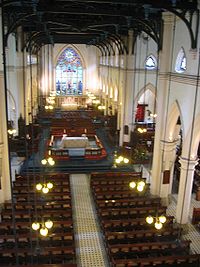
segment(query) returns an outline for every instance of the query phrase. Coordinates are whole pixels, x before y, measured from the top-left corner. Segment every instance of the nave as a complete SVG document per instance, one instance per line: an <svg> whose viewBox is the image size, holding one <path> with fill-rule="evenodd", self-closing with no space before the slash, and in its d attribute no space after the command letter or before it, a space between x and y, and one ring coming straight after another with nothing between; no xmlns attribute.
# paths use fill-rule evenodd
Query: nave
<svg viewBox="0 0 200 267"><path fill-rule="evenodd" d="M29 210L29 215L20 208L27 209L34 197L30 194L26 194L25 190L26 185L24 180L22 184L22 177L17 177L14 188L15 195L17 202L15 213L15 228L13 229L16 236L11 236L9 232L12 228L12 223L9 223L11 216L11 207L10 203L5 204L4 210L2 212L1 232L2 244L0 266L33 266L44 267L48 266L57 267L73 267L78 266L82 267L91 266L97 267L140 266L199 266L198 244L199 236L196 231L184 235L185 229L181 230L176 224L171 213L173 209L172 205L166 212L166 208L160 205L160 198L131 191L127 192L126 181L133 181L135 176L137 180L139 172L115 172L83 174L63 174L55 175L57 182L54 180L58 188L62 184L62 189L55 189L55 192L48 196L46 196L47 206L42 206L43 214L44 219L49 213L54 221L54 228L47 239L39 237L39 243L34 243L34 234L30 232L30 215L33 211ZM162 230L155 230L153 226L147 227L145 220L146 210L153 212L154 209L161 214L167 213L167 221ZM41 210L39 205L39 198L37 198L37 215L40 216ZM31 248L32 252L27 249L28 243L32 244ZM68 205L70 198L72 213L69 209L70 205ZM70 187L66 186L68 179ZM16 258L19 265L15 265ZM189 230L193 229L189 224ZM69 187L71 194L71 198L69 194ZM63 211L58 210L63 207ZM31 180L31 174L28 179ZM33 261L33 265L29 264ZM29 199L27 203L27 196Z"/></svg>
<svg viewBox="0 0 200 267"><path fill-rule="evenodd" d="M48 153L49 148L53 150L52 146L48 146L55 120L44 122L43 118L40 122L41 132L37 150L33 151L24 162L20 171L14 175L12 189L12 201L4 203L1 213L0 231L1 235L1 256L0 266L75 267L99 267L164 266L199 266L199 255L198 238L199 234L192 226L187 229L175 222L175 206L172 201L169 207L165 206L159 196L153 196L150 192L150 180L141 171L141 167L137 170L134 164L126 168L112 165L113 161L112 155L113 147L109 143L102 129L96 129L95 132L106 150L108 158L91 160L74 156L71 159L60 154L53 158L57 163L52 166L41 166L40 162ZM53 227L48 230L47 236L42 236L38 229L33 230L33 224L39 223L39 227L46 231L44 225L47 220L53 221ZM158 229L146 223L146 218L151 215L158 225ZM66 127L64 120L59 122L61 129L61 137L63 134L62 126ZM158 218L166 216L166 222L161 223ZM83 112L74 113L79 118ZM130 183L133 183L133 189L130 188ZM54 130L59 131L58 125ZM49 183L54 184L48 188ZM97 150L91 149L92 153ZM192 230L191 234L186 232ZM176 200L175 196L172 200Z"/></svg>

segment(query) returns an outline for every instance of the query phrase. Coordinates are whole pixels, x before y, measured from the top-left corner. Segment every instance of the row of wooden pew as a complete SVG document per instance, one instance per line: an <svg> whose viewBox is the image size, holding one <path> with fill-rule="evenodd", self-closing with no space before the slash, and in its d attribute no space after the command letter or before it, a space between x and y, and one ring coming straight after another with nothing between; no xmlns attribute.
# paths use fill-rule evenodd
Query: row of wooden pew
<svg viewBox="0 0 200 267"><path fill-rule="evenodd" d="M34 175L32 174L20 175L16 175L16 179L13 183L13 201L4 203L4 206L1 212L0 233L0 266L24 266L22 265L31 266L31 264L41 266L76 267L75 245L74 238L71 201L69 174L50 174L42 173ZM34 231L32 228L32 223L36 221L41 223L49 219L53 222L53 226L46 237L39 234L39 231ZM37 191L35 187L38 182L44 183L49 181L53 182L53 187L49 193L44 194L40 191Z"/></svg>
<svg viewBox="0 0 200 267"><path fill-rule="evenodd" d="M141 173L129 172L112 172L108 173L92 173L90 182L98 216L104 238L106 249L108 253L110 264L113 267L152 266L199 266L200 262L200 255L193 255L190 251L190 240L181 240L182 229L176 225L172 216L166 216L166 207L162 205L161 199L157 196L152 196L149 189L150 185L146 183L144 191L139 192L129 187L129 183L133 181L137 182L146 180L141 177ZM146 217L149 215L158 216L165 215L167 219L160 230L155 229L153 225L146 224Z"/></svg>

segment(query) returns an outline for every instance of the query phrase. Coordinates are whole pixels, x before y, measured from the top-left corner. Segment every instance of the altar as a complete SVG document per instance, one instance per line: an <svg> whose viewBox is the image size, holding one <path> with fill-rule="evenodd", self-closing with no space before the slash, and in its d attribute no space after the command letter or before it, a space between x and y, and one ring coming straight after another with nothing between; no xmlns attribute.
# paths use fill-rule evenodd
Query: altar
<svg viewBox="0 0 200 267"><path fill-rule="evenodd" d="M73 137L63 136L60 143L60 148L64 149L67 148L85 148L89 146L89 142L88 137L84 136L78 137Z"/></svg>

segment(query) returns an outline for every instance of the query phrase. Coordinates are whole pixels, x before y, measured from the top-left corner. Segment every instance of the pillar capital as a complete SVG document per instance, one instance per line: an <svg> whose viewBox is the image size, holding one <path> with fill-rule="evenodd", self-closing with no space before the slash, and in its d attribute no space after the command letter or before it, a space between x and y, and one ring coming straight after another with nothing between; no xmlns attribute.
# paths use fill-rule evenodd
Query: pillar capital
<svg viewBox="0 0 200 267"><path fill-rule="evenodd" d="M179 159L179 161L181 165L181 169L185 170L189 170L193 171L195 167L198 163L198 159L191 159L185 158L181 156Z"/></svg>
<svg viewBox="0 0 200 267"><path fill-rule="evenodd" d="M179 140L177 139L176 139L172 141L162 140L160 141L162 150L166 152L168 152L172 151L176 148L176 144L177 145Z"/></svg>

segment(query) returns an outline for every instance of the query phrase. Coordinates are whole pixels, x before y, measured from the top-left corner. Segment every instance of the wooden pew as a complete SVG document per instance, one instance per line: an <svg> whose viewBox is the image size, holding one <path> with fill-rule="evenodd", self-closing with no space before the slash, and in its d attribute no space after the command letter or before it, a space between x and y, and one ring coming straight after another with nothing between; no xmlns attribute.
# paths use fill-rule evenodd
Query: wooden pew
<svg viewBox="0 0 200 267"><path fill-rule="evenodd" d="M41 247L36 248L35 253L33 253L33 248L27 248L29 247L23 248L12 248L0 250L0 253L1 263L4 263L4 261L8 261L6 262L9 263L16 260L16 257L19 257L20 262L23 264L27 263L30 261L30 257L38 257L41 263L60 263L64 261L64 262L69 263L74 262L75 258L75 247L73 246L66 246L68 247L62 246L55 247L45 247L45 249L41 249L43 248Z"/></svg>
<svg viewBox="0 0 200 267"><path fill-rule="evenodd" d="M100 172L92 172L91 175L90 180L91 178L91 182L101 180L117 180L117 179L121 181L121 180L133 178L142 178L142 173L140 172L106 172L104 173Z"/></svg>
<svg viewBox="0 0 200 267"><path fill-rule="evenodd" d="M133 243L124 244L124 243L108 245L109 252L112 257L112 258L117 259L131 259L148 257L155 256L175 255L177 254L186 255L188 252L189 254L190 244L192 242L184 240L183 241L179 240L177 241L153 242Z"/></svg>
<svg viewBox="0 0 200 267"><path fill-rule="evenodd" d="M19 201L27 201L25 202L32 201L37 201L37 202L46 200L47 201L55 201L66 200L70 200L71 198L71 193L67 193L66 191L64 195L63 192L51 192L51 191L46 194L46 195L39 193L30 195L26 193L22 193L14 195L14 199L18 202Z"/></svg>
<svg viewBox="0 0 200 267"><path fill-rule="evenodd" d="M107 245L116 244L120 246L120 244L138 243L145 242L159 242L163 241L176 240L180 235L180 228L166 227L166 225L163 229L158 231L157 229L151 228L143 230L135 230L127 231L127 230L120 232L109 232L105 230L104 231L104 235L107 241Z"/></svg>
<svg viewBox="0 0 200 267"><path fill-rule="evenodd" d="M150 198L143 196L139 197L137 197L130 199L131 198L115 199L117 200L111 199L113 200L97 199L95 202L99 209L102 208L126 208L130 207L130 208L134 207L138 207L142 206L143 207L155 205L160 205L161 203L161 198L159 197L152 197Z"/></svg>
<svg viewBox="0 0 200 267"><path fill-rule="evenodd" d="M134 190L129 187L129 183L125 184L121 184L123 185L115 184L102 185L98 186L100 185L96 186L98 185L93 186L93 191L96 192L102 192L102 193L106 191L126 191L128 190L132 192L136 191ZM151 185L147 184L145 185L145 189L149 188L149 186Z"/></svg>
<svg viewBox="0 0 200 267"><path fill-rule="evenodd" d="M97 200L103 199L106 200L110 200L114 199L114 200L118 199L129 198L134 198L140 196L149 195L147 191L143 190L145 191L140 192L136 191L131 191L129 188L129 190L111 191L99 191L95 192L93 191L94 198Z"/></svg>
<svg viewBox="0 0 200 267"><path fill-rule="evenodd" d="M199 224L200 226L200 208L193 208L193 212L192 221L193 224Z"/></svg>
<svg viewBox="0 0 200 267"><path fill-rule="evenodd" d="M148 267L157 266L161 267L164 266L170 266L177 267L175 266L186 267L192 266L193 267L199 267L200 260L200 256L197 254L195 255L175 255L169 256L171 255L166 256L152 257L141 258L127 259L116 259L112 258L112 267L139 267L144 266Z"/></svg>
<svg viewBox="0 0 200 267"><path fill-rule="evenodd" d="M143 219L145 218L135 218L134 220L129 218L130 219L123 218L123 220L119 218L118 220L101 220L101 224L104 231L111 231L109 232L116 231L124 231L141 230L152 229L152 226L146 223L147 222ZM169 226L173 226L174 217L172 216L166 216L167 219L165 223L165 228Z"/></svg>
<svg viewBox="0 0 200 267"><path fill-rule="evenodd" d="M2 221L0 224L0 234L14 234L14 231L16 231L16 233L30 233L31 223L30 221L16 221L14 226L12 221ZM53 228L54 233L65 232L72 232L73 230L73 223L72 219L67 219L69 220L54 220L53 223L54 223Z"/></svg>
<svg viewBox="0 0 200 267"><path fill-rule="evenodd" d="M65 264L32 264L24 265L20 264L21 267L77 267L77 265L72 263L67 264L67 263ZM9 267L6 265L1 265L1 267ZM18 265L12 265L12 267L18 267Z"/></svg>
<svg viewBox="0 0 200 267"><path fill-rule="evenodd" d="M28 233L24 233L20 234L18 232L15 236L6 234L0 235L1 247L2 249L7 248L14 248L17 241L17 245L19 249L20 248L35 246L36 246L38 241L42 248L50 247L51 246L73 246L74 242L74 237L72 232L64 232L58 233L50 232L48 236L49 237L44 237L40 236L34 231L30 232L30 230Z"/></svg>
<svg viewBox="0 0 200 267"><path fill-rule="evenodd" d="M58 220L59 218L66 219L64 220L72 218L72 210L70 209L66 210L68 209L62 210L64 209L60 209L56 210L37 210L37 214L38 218L50 218L53 220ZM31 217L33 219L34 219L36 215L36 211L34 210L15 210L14 212L15 220L18 221L29 221ZM2 220L12 220L13 213L12 210L4 210L1 212L1 216Z"/></svg>
<svg viewBox="0 0 200 267"><path fill-rule="evenodd" d="M91 178L90 182L92 186L111 185L119 185L128 184L132 181L133 181L137 182L142 181L146 182L146 178L142 177L138 174L137 173L133 176L129 176L131 175L126 176L124 175L120 178L119 176L109 177L110 176L101 177Z"/></svg>
<svg viewBox="0 0 200 267"><path fill-rule="evenodd" d="M24 265L20 264L21 267L77 267L77 265L72 263L67 264L67 263L65 264L32 264ZM1 265L1 267L8 267L8 265ZM18 265L12 265L12 267L18 267Z"/></svg>
<svg viewBox="0 0 200 267"><path fill-rule="evenodd" d="M15 210L32 210L36 207L37 210L41 210L58 209L71 209L71 200L70 199L63 201L64 200L58 201L45 201L37 203L32 202L26 203L28 202L21 202L13 203L13 204L9 202L4 203L3 207L4 207L5 210L10 210L14 207Z"/></svg>
<svg viewBox="0 0 200 267"><path fill-rule="evenodd" d="M161 215L166 213L166 207L160 207L154 206L156 207L150 206L152 207L143 207L131 208L127 208L121 209L117 208L109 210L110 209L98 209L98 213L101 219L109 219L107 218L113 219L122 218L120 219L131 218L133 219L138 218L144 218L150 214L156 214Z"/></svg>

